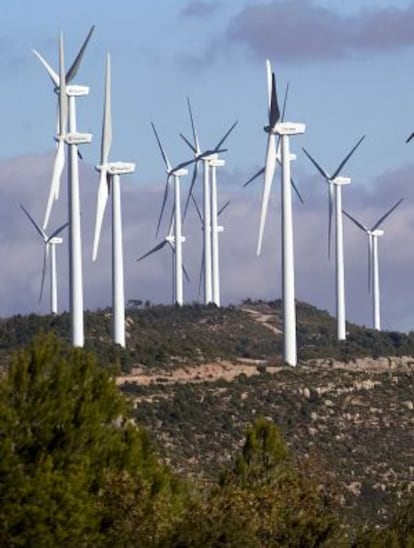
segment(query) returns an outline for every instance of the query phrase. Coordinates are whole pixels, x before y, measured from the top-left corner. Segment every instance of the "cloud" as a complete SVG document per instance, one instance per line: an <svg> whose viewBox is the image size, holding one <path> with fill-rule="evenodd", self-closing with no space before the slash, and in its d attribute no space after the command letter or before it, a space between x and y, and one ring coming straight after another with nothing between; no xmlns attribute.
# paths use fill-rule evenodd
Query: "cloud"
<svg viewBox="0 0 414 548"><path fill-rule="evenodd" d="M384 51L414 45L414 35L412 31L414 24L414 2L404 9L394 7L361 9L357 14L348 16L342 15L332 9L319 6L312 0L274 0L270 2L247 6L230 21L226 32L225 41L229 44L245 46L249 51L260 58L271 57L284 61L298 61L327 60L350 56L364 51L368 53Z"/></svg>
<svg viewBox="0 0 414 548"><path fill-rule="evenodd" d="M53 153L0 161L0 182L3 197L0 207L0 252L3 260L0 272L0 313L3 317L18 313L46 313L48 309L48 279L42 304L38 304L43 255L42 242L20 210L19 203L23 203L35 219L42 220L48 191L53 157ZM280 220L279 177L275 178L261 258L255 255L257 239L262 180L258 180L244 190L233 182L247 180L250 174L232 170L226 166L218 174L221 205L230 198L231 203L219 219L225 230L220 236L220 260L222 299L223 304L237 303L246 298L274 299L280 297L281 280L280 259ZM414 330L414 294L410 289L414 275L414 252L408 243L414 241L414 188L411 183L414 165L406 165L396 170L385 172L368 186L352 185L344 190L343 206L364 224L371 225L401 197L405 198L404 202L384 223L385 234L379 246L383 326L389 329ZM137 299L166 303L171 302L172 284L171 255L167 247L137 264L136 259L160 241L168 229L168 214L161 228L159 241L153 238L164 186L162 179L137 187L132 176L122 180L122 192L126 299ZM334 261L327 258L327 206L326 185L310 171L297 180L306 203L302 206L294 196L294 217L296 298L335 313ZM81 164L81 187L84 299L85 308L92 309L111 307L111 247L110 202L105 216L98 259L94 264L91 257L97 183L96 175L91 166ZM347 314L351 321L367 325L371 324L371 297L367 290L367 247L365 234L344 218ZM184 227L183 259L192 281L184 287L185 303L200 299L198 289L202 250L202 230L196 211L190 208ZM68 309L68 237L65 231L63 244L58 250L59 310ZM66 221L66 174L63 180L61 197L52 211L51 229ZM182 180L183 194L189 183L189 177ZM201 203L201 185L197 186L197 199Z"/></svg>
<svg viewBox="0 0 414 548"><path fill-rule="evenodd" d="M185 6L181 12L181 15L185 17L202 18L210 16L214 14L219 10L221 6L218 2L212 2L200 0L195 0L190 2Z"/></svg>

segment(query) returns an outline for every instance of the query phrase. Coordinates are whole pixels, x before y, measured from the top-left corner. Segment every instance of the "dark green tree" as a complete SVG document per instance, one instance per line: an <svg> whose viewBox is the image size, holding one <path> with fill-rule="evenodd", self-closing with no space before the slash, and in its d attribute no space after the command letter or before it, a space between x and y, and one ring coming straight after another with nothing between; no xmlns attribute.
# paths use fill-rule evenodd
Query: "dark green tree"
<svg viewBox="0 0 414 548"><path fill-rule="evenodd" d="M109 372L99 367L93 354L77 349L66 348L55 336L40 336L26 350L20 351L13 359L7 373L0 381L0 546L101 546L122 524L123 516L110 513L110 489L124 482L142 496L134 498L141 516L148 512L151 516L155 506L179 490L170 473L158 462L148 435L129 420L129 408ZM152 518L152 538L157 539L157 525Z"/></svg>

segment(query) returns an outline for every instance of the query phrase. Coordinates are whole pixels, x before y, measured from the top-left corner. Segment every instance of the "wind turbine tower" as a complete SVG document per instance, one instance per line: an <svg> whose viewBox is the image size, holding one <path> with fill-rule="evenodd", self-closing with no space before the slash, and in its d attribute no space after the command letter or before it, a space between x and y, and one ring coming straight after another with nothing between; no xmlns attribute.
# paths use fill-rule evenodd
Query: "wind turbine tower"
<svg viewBox="0 0 414 548"><path fill-rule="evenodd" d="M334 208L335 218L335 241L336 263L336 306L337 328L337 340L346 340L346 313L345 294L344 271L343 232L342 205L342 186L347 185L351 183L351 179L347 177L340 177L340 173L348 161L365 137L364 135L351 150L339 165L333 174L329 175L303 147L303 151L325 180L328 185L329 195L329 213L328 236L328 256L330 258L331 240L332 212Z"/></svg>
<svg viewBox="0 0 414 548"><path fill-rule="evenodd" d="M220 285L219 262L219 233L223 231L223 227L218 225L218 205L216 168L225 166L225 160L219 159L218 156L210 160L211 176L211 245L212 259L211 263L212 269L212 302L219 308L221 303L220 296Z"/></svg>
<svg viewBox="0 0 414 548"><path fill-rule="evenodd" d="M276 135L280 136L281 142L282 183L281 188L282 232L282 292L283 314L284 361L291 366L297 366L296 319L295 296L294 261L293 230L291 180L291 172L290 161L296 157L290 153L290 136L304 133L306 125L302 123L279 122L280 114L277 98L275 75L271 70L270 62L266 61L269 101L269 124L263 128L268 135L268 139L264 175L264 181L258 249L257 255L260 254L261 241L260 237L266 216L268 199L276 165Z"/></svg>
<svg viewBox="0 0 414 548"><path fill-rule="evenodd" d="M100 173L98 187L96 221L93 249L93 260L96 261L103 218L110 190L112 194L112 304L113 342L125 348L125 303L123 257L122 224L122 219L120 185L120 175L129 174L135 172L135 164L127 162L109 162L108 159L112 141L111 89L111 65L109 52L106 61L105 97L101 147L101 162L95 167Z"/></svg>
<svg viewBox="0 0 414 548"><path fill-rule="evenodd" d="M344 210L343 213L359 228L364 232L365 232L368 238L368 289L373 288L372 314L373 316L373 328L377 330L381 330L380 299L379 267L378 252L378 238L384 236L384 230L379 228L384 221L402 202L404 198L402 198L397 202L370 228L360 222Z"/></svg>

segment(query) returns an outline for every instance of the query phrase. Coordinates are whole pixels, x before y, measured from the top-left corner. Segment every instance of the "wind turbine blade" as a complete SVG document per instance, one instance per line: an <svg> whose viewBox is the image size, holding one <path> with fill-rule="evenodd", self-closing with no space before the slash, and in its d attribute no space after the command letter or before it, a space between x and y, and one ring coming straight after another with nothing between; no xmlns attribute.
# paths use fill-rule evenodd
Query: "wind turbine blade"
<svg viewBox="0 0 414 548"><path fill-rule="evenodd" d="M275 142L275 135L270 133L268 137L268 142L264 175L264 183L262 197L262 202L260 219L258 243L257 248L257 256L260 256L263 238L268 206L273 179L276 165Z"/></svg>
<svg viewBox="0 0 414 548"><path fill-rule="evenodd" d="M168 196L169 188L169 183L170 177L168 174L164 192L163 199L159 217L156 230L155 237L159 236L158 235L162 219Z"/></svg>
<svg viewBox="0 0 414 548"><path fill-rule="evenodd" d="M51 240L63 231L69 224L69 222L66 222L58 228L47 238L46 243L49 243L50 241Z"/></svg>
<svg viewBox="0 0 414 548"><path fill-rule="evenodd" d="M318 171L324 178L328 180L331 178L326 172L316 161L305 148L302 147L302 149L305 154L315 167Z"/></svg>
<svg viewBox="0 0 414 548"><path fill-rule="evenodd" d="M179 133L180 136L191 149L196 155L197 153L197 151L193 144L191 144L189 140L181 133Z"/></svg>
<svg viewBox="0 0 414 548"><path fill-rule="evenodd" d="M357 143L351 150L341 163L340 163L338 167L332 176L332 179L336 178L340 173L343 168L353 154L360 145L365 138L365 136L362 136Z"/></svg>
<svg viewBox="0 0 414 548"><path fill-rule="evenodd" d="M302 204L303 206L304 202L303 198L298 189L292 177L291 176L290 182L291 180L291 185L299 200ZM281 167L282 165L282 164L280 160L279 161L278 156L276 156L277 160L277 162ZM279 147L279 144L278 145Z"/></svg>
<svg viewBox="0 0 414 548"><path fill-rule="evenodd" d="M73 80L77 73L85 51L89 41L94 31L95 25L93 25L89 31L77 55L69 69L66 74L66 81L69 82Z"/></svg>
<svg viewBox="0 0 414 548"><path fill-rule="evenodd" d="M367 233L369 229L364 225L358 221L348 213L344 210L341 211L359 228L363 231Z"/></svg>
<svg viewBox="0 0 414 548"><path fill-rule="evenodd" d="M185 278L188 284L189 282L190 284L190 278L186 269L184 265L182 265L182 270Z"/></svg>
<svg viewBox="0 0 414 548"><path fill-rule="evenodd" d="M189 97L187 97L187 101L190 118L192 129L194 142L195 152L197 154L201 153L200 152L200 147L197 132L195 126L192 110L190 101Z"/></svg>
<svg viewBox="0 0 414 548"><path fill-rule="evenodd" d="M204 244L203 246L203 250L201 263L200 268L199 278L198 291L198 298L200 298L201 292L202 283L204 278L204 263L205 259L204 254Z"/></svg>
<svg viewBox="0 0 414 548"><path fill-rule="evenodd" d="M250 178L247 182L243 184L243 187L245 187L247 186L257 178L264 173L265 169L265 167L262 168Z"/></svg>
<svg viewBox="0 0 414 548"><path fill-rule="evenodd" d="M186 161L180 163L170 170L169 174L171 175L183 168L185 168L189 165L193 164L197 162L202 158L208 154L204 153L203 154L196 158Z"/></svg>
<svg viewBox="0 0 414 548"><path fill-rule="evenodd" d="M217 216L220 216L230 204L231 202L229 199L219 210L217 213Z"/></svg>
<svg viewBox="0 0 414 548"><path fill-rule="evenodd" d="M414 136L414 132L412 133L411 133L409 137L406 139L405 143L407 143L411 141Z"/></svg>
<svg viewBox="0 0 414 548"><path fill-rule="evenodd" d="M373 231L380 226L385 219L403 202L403 198L402 198L392 206L376 223L371 229Z"/></svg>
<svg viewBox="0 0 414 548"><path fill-rule="evenodd" d="M47 62L42 56L41 54L34 49L32 49L33 52L39 60L46 70L52 82L56 88L59 88L59 77L58 75Z"/></svg>
<svg viewBox="0 0 414 548"><path fill-rule="evenodd" d="M200 220L203 225L203 216L201 212L200 208L193 194L192 193L191 197L194 204Z"/></svg>
<svg viewBox="0 0 414 548"><path fill-rule="evenodd" d="M64 168L65 160L65 143L63 139L59 139L53 168L52 177L46 210L43 225L43 229L45 230L48 224L53 203L53 202L59 194L61 176Z"/></svg>
<svg viewBox="0 0 414 548"><path fill-rule="evenodd" d="M155 246L147 252L141 256L136 260L138 262L146 258L147 257L163 248L168 242L168 240L165 240L164 238L164 240Z"/></svg>
<svg viewBox="0 0 414 548"><path fill-rule="evenodd" d="M297 196L299 200L302 204L303 206L304 202L303 197L301 195L292 177L291 178L291 185Z"/></svg>
<svg viewBox="0 0 414 548"><path fill-rule="evenodd" d="M373 264L372 266L373 260L373 243L372 238L373 238L371 234L368 234L368 291L370 294L371 290L372 276L372 272Z"/></svg>
<svg viewBox="0 0 414 548"><path fill-rule="evenodd" d="M174 226L175 214L175 203L174 205L171 212L169 227L170 227L169 230L168 235L171 236L173 235Z"/></svg>
<svg viewBox="0 0 414 548"><path fill-rule="evenodd" d="M48 248L48 244L45 245L43 260L42 276L39 297L39 303L40 303L42 298L46 273L47 262Z"/></svg>
<svg viewBox="0 0 414 548"><path fill-rule="evenodd" d="M289 88L289 81L286 86L284 98L282 110L281 119L282 123L284 121L285 117L287 103Z"/></svg>
<svg viewBox="0 0 414 548"><path fill-rule="evenodd" d="M112 127L111 104L111 63L110 54L107 53L106 65L105 88L104 111L102 130L101 151L101 165L107 163L112 142Z"/></svg>
<svg viewBox="0 0 414 548"><path fill-rule="evenodd" d="M62 138L66 132L67 116L67 112L68 108L67 105L66 82L64 60L64 51L63 36L61 32L60 36L59 49L59 133Z"/></svg>
<svg viewBox="0 0 414 548"><path fill-rule="evenodd" d="M222 152L219 150L228 137L231 133L238 123L237 120L229 129L218 143L214 149L214 152Z"/></svg>
<svg viewBox="0 0 414 548"><path fill-rule="evenodd" d="M194 167L191 181L184 208L183 221L184 221L186 217L189 204L193 189L197 178L198 172L198 162L196 161L194 165Z"/></svg>
<svg viewBox="0 0 414 548"><path fill-rule="evenodd" d="M171 170L171 166L165 152L163 148L157 131L154 124L151 121L151 125L155 135L160 151L166 167L167 173L170 174Z"/></svg>
<svg viewBox="0 0 414 548"><path fill-rule="evenodd" d="M101 231L104 214L109 194L108 182L107 177L107 172L105 168L102 168L100 175L98 186L97 201L96 217L94 238L92 259L95 261L97 257Z"/></svg>
<svg viewBox="0 0 414 548"><path fill-rule="evenodd" d="M46 234L35 221L31 215L29 213L25 207L21 204L20 203L20 207L26 215L44 241L48 240L47 239L47 235Z"/></svg>
<svg viewBox="0 0 414 548"><path fill-rule="evenodd" d="M267 82L268 102L268 118L270 122L271 101L272 95L272 72L270 60L266 59L266 76Z"/></svg>
<svg viewBox="0 0 414 548"><path fill-rule="evenodd" d="M277 97L276 84L275 75L272 71L272 81L271 98L269 118L269 124L270 128L274 128L280 118L280 112Z"/></svg>
<svg viewBox="0 0 414 548"><path fill-rule="evenodd" d="M328 196L329 194L328 201L329 199L328 212L329 217L328 220L328 259L330 259L331 253L331 245L332 223L333 208L334 196L334 190L333 183L329 182L328 185Z"/></svg>

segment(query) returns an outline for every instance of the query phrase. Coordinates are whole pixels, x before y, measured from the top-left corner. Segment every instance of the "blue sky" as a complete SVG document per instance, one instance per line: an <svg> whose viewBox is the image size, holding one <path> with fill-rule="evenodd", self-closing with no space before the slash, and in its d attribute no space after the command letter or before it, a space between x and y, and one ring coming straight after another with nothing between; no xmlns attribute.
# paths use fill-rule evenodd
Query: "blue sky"
<svg viewBox="0 0 414 548"><path fill-rule="evenodd" d="M43 218L53 161L55 113L55 100L48 77L30 50L35 47L56 67L58 31L64 32L66 64L72 60L91 24L97 25L76 82L92 86L90 96L78 102L78 129L94 133L93 144L83 148L84 162L81 168L84 255L85 305L91 309L110 305L110 239L109 214L105 221L101 253L96 265L90 262L97 175L93 169L99 158L105 52L112 52L113 140L111 159L137 162L137 173L123 181L126 277L127 298L148 298L155 302L168 302L170 291L168 252L137 265L134 259L155 243L153 236L164 180L163 167L149 123L155 122L173 164L189 156L178 132L190 133L185 98L190 95L202 147L213 146L235 119L240 122L228 142L229 149L221 178L222 200L232 199L232 205L223 217L222 258L223 302L236 302L245 297L275 298L280 295L279 176L275 181L262 258L255 258L261 186L260 180L245 191L240 186L263 162L265 150L266 94L264 59L270 57L278 80L279 96L288 80L290 85L287 118L307 124L306 134L291 141L298 158L292 170L306 202L304 206L295 205L296 280L297 297L334 312L333 264L326 260L327 201L324 187L300 149L304 145L328 170L332 170L362 134L367 136L344 174L352 178L352 186L344 191L344 206L369 225L403 195L406 201L385 224L386 234L380 244L383 325L388 329L414 329L414 297L411 290L414 256L410 247L414 236L413 215L414 143L403 142L414 128L414 2L403 0L348 0L202 1L178 0L156 3L121 0L116 2L78 1L58 3L47 0L14 0L0 21L0 47L2 144L0 155L2 254L6 258L0 269L0 315L47 311L47 299L38 306L42 248L17 206L21 201L39 219ZM370 324L370 299L366 289L366 243L363 235L345 221L347 305L349 320ZM186 301L197 299L201 233L195 213L190 214L186 227L185 261L193 280L186 290ZM67 307L67 251L65 245L59 252L60 294L61 308ZM66 193L52 213L55 225L66 220Z"/></svg>

